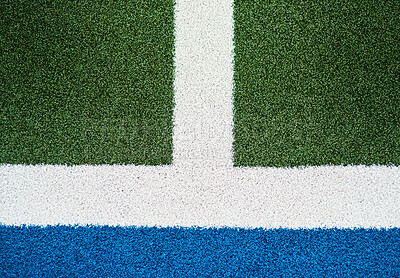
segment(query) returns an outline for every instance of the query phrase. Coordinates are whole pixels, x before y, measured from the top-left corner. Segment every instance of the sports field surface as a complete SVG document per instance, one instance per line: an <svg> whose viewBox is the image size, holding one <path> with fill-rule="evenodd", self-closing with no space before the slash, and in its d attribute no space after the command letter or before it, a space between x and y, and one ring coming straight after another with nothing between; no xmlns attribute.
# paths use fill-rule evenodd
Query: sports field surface
<svg viewBox="0 0 400 278"><path fill-rule="evenodd" d="M69 165L94 164L142 164L151 165L170 164L172 160L172 133L174 62L174 6L172 0L162 1L147 0L143 1L113 1L105 4L101 1L65 1L28 1L2 2L1 7L1 62L0 83L2 113L0 133L1 138L0 163L21 164L65 164Z"/></svg>
<svg viewBox="0 0 400 278"><path fill-rule="evenodd" d="M400 5L395 1L311 1L183 0L109 1L34 1L3 1L0 5L0 136L0 276L35 276L188 277L365 276L400 277L400 118L398 113L400 74Z"/></svg>
<svg viewBox="0 0 400 278"><path fill-rule="evenodd" d="M259 166L272 167L328 165L400 165L400 47L400 3L396 1L332 1L267 1L263 0L247 1L237 0L234 11L235 31L234 41L235 51L235 98L234 161L236 166Z"/></svg>

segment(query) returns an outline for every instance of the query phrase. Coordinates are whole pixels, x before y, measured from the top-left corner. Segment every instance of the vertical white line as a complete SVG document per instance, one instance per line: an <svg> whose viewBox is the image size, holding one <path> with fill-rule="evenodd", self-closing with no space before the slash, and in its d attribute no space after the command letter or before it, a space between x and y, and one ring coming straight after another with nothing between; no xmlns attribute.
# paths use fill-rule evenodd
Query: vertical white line
<svg viewBox="0 0 400 278"><path fill-rule="evenodd" d="M232 68L233 52L233 0L220 1L210 0L177 0L175 15L175 36L176 41L175 50L175 101L174 124L174 135L173 139L174 145L174 165L183 167L232 166L232 124L233 120L232 109L232 84L233 72Z"/></svg>

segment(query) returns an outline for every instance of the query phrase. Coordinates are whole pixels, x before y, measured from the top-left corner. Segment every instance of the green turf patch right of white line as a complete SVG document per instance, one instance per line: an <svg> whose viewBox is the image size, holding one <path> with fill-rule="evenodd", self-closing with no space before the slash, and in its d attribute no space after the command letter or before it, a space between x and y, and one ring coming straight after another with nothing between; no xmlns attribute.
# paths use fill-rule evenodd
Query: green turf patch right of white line
<svg viewBox="0 0 400 278"><path fill-rule="evenodd" d="M261 166L272 167L332 165L400 165L400 16L400 5L398 1L347 0L333 1L298 1L258 0L252 1L236 0L234 7L234 46L235 50L234 79L234 166Z"/></svg>

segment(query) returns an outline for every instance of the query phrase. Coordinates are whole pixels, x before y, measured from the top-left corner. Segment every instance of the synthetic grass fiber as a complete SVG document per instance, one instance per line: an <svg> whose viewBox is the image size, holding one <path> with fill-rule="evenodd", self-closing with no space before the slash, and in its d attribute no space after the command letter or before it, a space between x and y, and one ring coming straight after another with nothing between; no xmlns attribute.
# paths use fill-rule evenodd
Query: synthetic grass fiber
<svg viewBox="0 0 400 278"><path fill-rule="evenodd" d="M368 229L318 229L304 230L274 229L273 230L228 228L223 229L134 227L85 226L11 227L0 226L0 242L3 246L0 250L0 276L15 275L19 277L46 276L66 277L64 276L151 277L297 277L301 276L322 277L398 277L400 273L400 233L398 228L386 230Z"/></svg>
<svg viewBox="0 0 400 278"><path fill-rule="evenodd" d="M170 164L172 160L172 132L174 61L174 0L116 1L70 1L66 0L46 1L35 0L31 1L0 1L0 138L0 163L19 164L142 164L151 165Z"/></svg>
<svg viewBox="0 0 400 278"><path fill-rule="evenodd" d="M400 165L400 1L355 0L301 1L256 0L252 1L236 0L234 8L234 86L234 166L262 166L271 167L332 165Z"/></svg>
<svg viewBox="0 0 400 278"><path fill-rule="evenodd" d="M0 151L0 277L279 277L317 276L322 277L400 277L400 167L375 166L269 167L232 167L232 76L235 82L235 165L297 165L332 162L358 162L396 163L399 118L395 113L398 84L397 4L390 2L323 2L287 1L179 0L113 1L1 1L0 6L0 76L1 80ZM235 14L235 74L233 70L233 10ZM173 165L147 166L172 163L172 118L174 123ZM146 164L142 165L76 165L87 164Z"/></svg>

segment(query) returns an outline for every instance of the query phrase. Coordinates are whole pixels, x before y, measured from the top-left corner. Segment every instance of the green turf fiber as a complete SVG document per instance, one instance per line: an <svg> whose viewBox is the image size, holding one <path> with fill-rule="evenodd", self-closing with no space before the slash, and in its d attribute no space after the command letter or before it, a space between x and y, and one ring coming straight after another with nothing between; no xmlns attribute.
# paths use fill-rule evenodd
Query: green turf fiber
<svg viewBox="0 0 400 278"><path fill-rule="evenodd" d="M235 0L234 13L235 24L234 31L235 62L234 67L234 166L257 166L280 167L327 165L400 165L400 1L350 0L299 1L295 0Z"/></svg>
<svg viewBox="0 0 400 278"><path fill-rule="evenodd" d="M172 160L172 131L174 63L174 0L110 1L71 1L65 0L47 1L31 0L27 1L1 1L0 8L0 104L1 108L0 123L0 163L21 164L140 164L152 165L170 164Z"/></svg>

